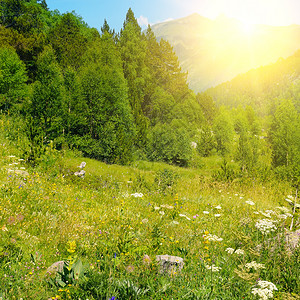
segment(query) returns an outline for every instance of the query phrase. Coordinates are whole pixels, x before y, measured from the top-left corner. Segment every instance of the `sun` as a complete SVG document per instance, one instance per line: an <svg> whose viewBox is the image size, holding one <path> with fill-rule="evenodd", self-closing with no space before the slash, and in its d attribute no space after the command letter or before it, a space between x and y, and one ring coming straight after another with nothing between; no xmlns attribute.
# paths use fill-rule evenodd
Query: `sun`
<svg viewBox="0 0 300 300"><path fill-rule="evenodd" d="M240 28L243 33L243 34L248 35L252 35L254 32L254 25L248 22L243 21L242 23L241 21L241 28Z"/></svg>

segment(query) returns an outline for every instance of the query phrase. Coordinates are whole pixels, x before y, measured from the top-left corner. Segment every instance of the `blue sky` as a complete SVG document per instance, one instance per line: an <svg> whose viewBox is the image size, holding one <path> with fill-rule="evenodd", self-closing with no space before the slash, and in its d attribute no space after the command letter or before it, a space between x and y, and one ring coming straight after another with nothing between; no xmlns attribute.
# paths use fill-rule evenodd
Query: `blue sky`
<svg viewBox="0 0 300 300"><path fill-rule="evenodd" d="M300 24L300 0L47 0L48 7L52 10L57 9L62 13L74 11L78 14L92 27L100 28L106 18L111 28L119 32L122 27L128 8L131 7L141 26L145 28L147 23L153 24L171 19L175 19L187 16L193 13L198 13L203 16L214 19L221 14L238 19L242 22L256 24L266 24L278 26L294 24Z"/></svg>

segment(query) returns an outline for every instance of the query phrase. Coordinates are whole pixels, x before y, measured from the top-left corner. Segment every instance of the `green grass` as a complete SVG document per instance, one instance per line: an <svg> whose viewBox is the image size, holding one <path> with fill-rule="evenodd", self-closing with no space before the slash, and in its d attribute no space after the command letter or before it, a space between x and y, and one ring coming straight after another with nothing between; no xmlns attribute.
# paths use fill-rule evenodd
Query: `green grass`
<svg viewBox="0 0 300 300"><path fill-rule="evenodd" d="M159 163L141 161L135 162L130 166L109 165L93 160L65 153L49 152L38 167L31 168L16 158L9 157L16 149L7 142L0 145L1 184L0 197L0 296L4 299L109 299L114 296L118 299L257 299L250 291L256 286L258 278L274 283L278 289L274 294L274 299L300 299L299 249L291 255L286 254L283 241L269 248L264 246L269 238L275 236L290 224L291 218L284 220L278 218L279 212L277 206L286 206L285 197L294 191L287 184L276 182L260 183L256 180L237 180L232 183L215 181L210 177L219 167L221 159L217 157L203 159L203 168L181 168ZM171 274L161 274L155 256L165 254L183 257L185 263L181 272L175 271ZM256 220L268 218L261 214L267 209L278 212L270 217L276 221L277 231L265 236L255 227ZM61 260L69 261L69 266L59 275L49 275L45 270L54 263ZM73 175L82 161L86 161L86 178L79 178ZM24 176L8 173L8 169L25 167L30 176ZM259 270L247 269L244 265L253 261L263 264L265 268ZM228 248L244 250L244 255L230 254L224 251ZM209 241L208 233L220 237L222 241ZM217 272L213 272L205 267L213 265L222 268ZM143 197L133 197L133 193L143 193ZM250 199L254 202L254 207L244 202ZM262 245L261 251L257 250L258 245ZM15 162L20 164L8 166Z"/></svg>

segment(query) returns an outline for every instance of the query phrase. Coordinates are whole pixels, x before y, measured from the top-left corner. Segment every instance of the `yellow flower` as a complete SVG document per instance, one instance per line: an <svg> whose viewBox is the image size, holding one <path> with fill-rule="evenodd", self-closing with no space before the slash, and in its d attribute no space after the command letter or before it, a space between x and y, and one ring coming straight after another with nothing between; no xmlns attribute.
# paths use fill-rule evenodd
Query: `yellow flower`
<svg viewBox="0 0 300 300"><path fill-rule="evenodd" d="M67 244L67 248L68 246L67 251L70 253L74 253L76 249L76 241L72 240L74 241L69 241Z"/></svg>

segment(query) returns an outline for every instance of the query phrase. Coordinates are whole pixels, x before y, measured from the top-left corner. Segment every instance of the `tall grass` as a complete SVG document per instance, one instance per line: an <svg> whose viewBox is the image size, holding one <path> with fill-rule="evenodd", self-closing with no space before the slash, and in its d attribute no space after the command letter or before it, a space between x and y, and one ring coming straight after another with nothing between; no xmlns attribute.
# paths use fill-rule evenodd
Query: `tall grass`
<svg viewBox="0 0 300 300"><path fill-rule="evenodd" d="M253 293L260 290L263 281L271 282L278 288L272 292L274 299L299 299L300 288L299 249L287 253L283 230L289 227L291 210L284 198L294 192L287 183L275 182L260 183L256 180L228 182L219 182L212 179L207 168L216 168L219 159L204 161L201 169L180 168L164 164L139 161L129 166L110 165L73 155L49 150L38 167L27 166L21 158L10 156L21 153L6 142L2 135L0 146L1 183L0 196L0 295L3 299L200 299L258 299L263 297ZM182 257L184 261L183 269L165 273L161 272L155 256L165 254ZM257 227L257 221L263 219L273 220L277 230L264 234ZM83 160L87 162L85 178L79 178L73 175ZM64 261L65 265L59 273L47 272L48 268L57 261ZM15 170L27 171L28 175L21 173ZM261 264L261 268L255 268L256 264Z"/></svg>

